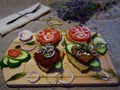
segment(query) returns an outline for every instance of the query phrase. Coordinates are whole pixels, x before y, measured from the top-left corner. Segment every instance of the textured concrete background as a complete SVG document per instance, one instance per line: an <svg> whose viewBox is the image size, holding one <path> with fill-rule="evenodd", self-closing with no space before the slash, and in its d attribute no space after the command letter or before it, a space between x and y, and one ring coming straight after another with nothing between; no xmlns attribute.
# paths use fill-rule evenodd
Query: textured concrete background
<svg viewBox="0 0 120 90"><path fill-rule="evenodd" d="M120 69L120 62L119 64L120 58L120 52L119 48L120 42L120 19L118 16L117 18L106 20L90 20L86 25L94 31L98 31L104 35L104 37L109 43L112 47L112 51L113 52L109 51L114 65L117 71L118 72L120 73L119 67ZM0 0L0 19L5 17L14 13L22 10L29 7L30 6L38 2L40 2L44 4L50 6L48 5L54 1L55 0ZM43 27L45 24L45 22L37 21L33 21L22 27L17 29L14 31L8 34L4 37L0 39L0 60L2 59L7 49L10 44L17 36L18 32L24 29L27 29L33 31L31 32L36 32L43 28ZM66 87L51 87L31 88L10 88L5 85L1 87L0 88L0 90L120 90L120 87L102 87L70 87L72 88ZM76 23L74 23L68 24L67 22L63 22L64 24L58 28L62 30L62 31L66 31L67 29L75 24L76 26ZM0 85L4 82L4 80L3 75L1 69L0 71ZM51 16L53 16L54 13L52 12L40 18L45 18Z"/></svg>

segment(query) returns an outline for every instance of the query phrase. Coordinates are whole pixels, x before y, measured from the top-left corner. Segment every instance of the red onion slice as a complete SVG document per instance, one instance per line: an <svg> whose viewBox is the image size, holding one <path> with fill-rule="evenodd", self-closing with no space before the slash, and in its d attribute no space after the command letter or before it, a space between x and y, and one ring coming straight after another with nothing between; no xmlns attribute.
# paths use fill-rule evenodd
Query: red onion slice
<svg viewBox="0 0 120 90"><path fill-rule="evenodd" d="M33 50L36 46L37 45L31 45L21 44L21 49L26 50L24 51L29 51Z"/></svg>
<svg viewBox="0 0 120 90"><path fill-rule="evenodd" d="M26 77L27 79L30 83L34 83L37 82L40 78L40 76L39 72L35 71L31 71L30 73L29 71ZM32 75L35 75L35 77L32 77ZM35 79L30 79L33 78Z"/></svg>
<svg viewBox="0 0 120 90"><path fill-rule="evenodd" d="M54 37L54 35L44 35L43 38L48 41L53 39Z"/></svg>
<svg viewBox="0 0 120 90"><path fill-rule="evenodd" d="M18 36L20 40L25 41L29 40L32 36L32 32L27 30L25 30L20 32L19 32Z"/></svg>
<svg viewBox="0 0 120 90"><path fill-rule="evenodd" d="M63 84L68 84L72 82L74 78L74 74L72 72L68 71L64 71L63 73L59 73L57 76L58 81ZM65 77L70 76L70 80L66 81L62 80L61 77L62 76L65 75L63 78ZM67 76L66 76L66 75L67 75Z"/></svg>
<svg viewBox="0 0 120 90"><path fill-rule="evenodd" d="M42 36L45 35L45 32L42 30L38 32L38 35Z"/></svg>
<svg viewBox="0 0 120 90"><path fill-rule="evenodd" d="M51 32L49 32L53 35L54 35L58 32L55 30L51 30Z"/></svg>
<svg viewBox="0 0 120 90"><path fill-rule="evenodd" d="M85 27L81 27L83 28L81 29L84 33L88 33L90 31L89 28Z"/></svg>

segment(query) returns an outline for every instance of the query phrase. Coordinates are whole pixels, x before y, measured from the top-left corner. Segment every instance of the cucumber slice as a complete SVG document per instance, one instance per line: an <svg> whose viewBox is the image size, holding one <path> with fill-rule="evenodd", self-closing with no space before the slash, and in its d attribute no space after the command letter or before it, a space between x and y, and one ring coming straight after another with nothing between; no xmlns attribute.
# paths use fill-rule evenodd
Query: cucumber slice
<svg viewBox="0 0 120 90"><path fill-rule="evenodd" d="M90 62L89 65L91 67L97 68L101 67L101 64L98 58L96 58Z"/></svg>
<svg viewBox="0 0 120 90"><path fill-rule="evenodd" d="M31 56L29 53L28 54L27 58L22 61L25 62L26 62L30 60Z"/></svg>
<svg viewBox="0 0 120 90"><path fill-rule="evenodd" d="M0 63L1 68L2 67L6 67L15 68L21 65L22 62L27 62L29 59L30 61L31 55L25 51L22 50L20 55L18 57L14 58L13 58L9 56L4 57Z"/></svg>
<svg viewBox="0 0 120 90"><path fill-rule="evenodd" d="M71 55L73 56L72 50L73 44L67 44L65 47L66 51Z"/></svg>
<svg viewBox="0 0 120 90"><path fill-rule="evenodd" d="M107 49L107 45L103 46L105 47L98 47L96 48L98 52L100 55L104 55L106 53Z"/></svg>
<svg viewBox="0 0 120 90"><path fill-rule="evenodd" d="M23 50L22 50L20 55L18 57L14 58L9 57L9 58L17 60L21 62L25 62L29 60L30 60L31 57L30 54Z"/></svg>
<svg viewBox="0 0 120 90"><path fill-rule="evenodd" d="M21 62L15 59L13 59L9 58L8 62L8 66L11 68L15 68L20 66L21 64Z"/></svg>
<svg viewBox="0 0 120 90"><path fill-rule="evenodd" d="M94 44L99 44L97 43L101 44L99 43L106 44L107 44L105 40L101 37L100 36L96 36L94 39Z"/></svg>
<svg viewBox="0 0 120 90"><path fill-rule="evenodd" d="M8 67L8 62L9 58L8 57L4 57L0 63L0 66L3 67Z"/></svg>
<svg viewBox="0 0 120 90"><path fill-rule="evenodd" d="M55 65L54 67L57 69L62 69L63 67L62 61L60 59Z"/></svg>
<svg viewBox="0 0 120 90"><path fill-rule="evenodd" d="M97 51L100 55L104 55L106 53L107 49L107 44L103 38L99 36L96 36L94 39L94 45L97 50Z"/></svg>
<svg viewBox="0 0 120 90"><path fill-rule="evenodd" d="M28 57L28 53L27 52L22 50L20 55L14 59L18 59L23 60L27 58Z"/></svg>

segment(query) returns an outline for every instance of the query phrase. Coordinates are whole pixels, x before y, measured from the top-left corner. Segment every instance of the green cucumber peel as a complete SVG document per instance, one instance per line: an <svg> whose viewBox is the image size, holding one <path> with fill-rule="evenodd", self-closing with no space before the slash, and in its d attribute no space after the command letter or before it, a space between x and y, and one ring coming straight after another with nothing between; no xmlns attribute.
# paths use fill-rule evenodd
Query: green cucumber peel
<svg viewBox="0 0 120 90"><path fill-rule="evenodd" d="M93 41L94 41L94 45L97 51L100 55L104 55L106 53L107 49L107 44L105 40L101 37L100 36L96 36Z"/></svg>
<svg viewBox="0 0 120 90"><path fill-rule="evenodd" d="M98 68L101 67L101 64L98 58L96 58L92 60L89 64L90 67Z"/></svg>
<svg viewBox="0 0 120 90"><path fill-rule="evenodd" d="M65 47L65 49L69 54L73 56L72 50L73 44L67 44Z"/></svg>
<svg viewBox="0 0 120 90"><path fill-rule="evenodd" d="M8 55L3 58L0 63L1 69L5 67L15 68L20 66L22 62L26 62L30 60L31 56L29 53L23 50L22 49L22 53L21 56L19 56L15 58L8 56ZM26 54L25 55L25 56L22 55ZM23 52L24 52L24 53L23 54ZM7 59L9 60L6 60Z"/></svg>
<svg viewBox="0 0 120 90"><path fill-rule="evenodd" d="M62 61L60 60L53 66L57 69L62 69L63 67Z"/></svg>
<svg viewBox="0 0 120 90"><path fill-rule="evenodd" d="M6 55L0 62L1 69L4 67L8 67L8 61L9 59Z"/></svg>

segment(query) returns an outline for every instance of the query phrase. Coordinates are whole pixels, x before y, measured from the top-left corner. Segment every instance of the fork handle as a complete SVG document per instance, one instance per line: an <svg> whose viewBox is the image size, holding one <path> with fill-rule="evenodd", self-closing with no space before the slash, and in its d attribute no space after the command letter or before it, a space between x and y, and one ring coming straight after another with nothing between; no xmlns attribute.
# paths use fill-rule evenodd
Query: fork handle
<svg viewBox="0 0 120 90"><path fill-rule="evenodd" d="M8 24L6 25L14 23L15 21L26 15L26 13L22 15L21 15L18 17L6 23Z"/></svg>

